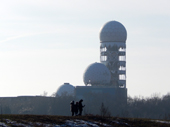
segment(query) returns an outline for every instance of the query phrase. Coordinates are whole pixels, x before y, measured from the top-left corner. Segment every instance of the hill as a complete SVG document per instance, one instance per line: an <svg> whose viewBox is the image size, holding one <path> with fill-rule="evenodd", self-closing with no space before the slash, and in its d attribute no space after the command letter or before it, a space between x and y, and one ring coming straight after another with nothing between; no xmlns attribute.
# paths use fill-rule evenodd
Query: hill
<svg viewBox="0 0 170 127"><path fill-rule="evenodd" d="M124 118L112 117L91 116L72 116L74 117L68 116L61 116L43 115L1 115L0 117L1 123L0 121L0 126L7 127L18 127L16 126L25 127L61 127L59 126L66 127L109 127L170 127L170 122L166 121L159 120L143 119Z"/></svg>

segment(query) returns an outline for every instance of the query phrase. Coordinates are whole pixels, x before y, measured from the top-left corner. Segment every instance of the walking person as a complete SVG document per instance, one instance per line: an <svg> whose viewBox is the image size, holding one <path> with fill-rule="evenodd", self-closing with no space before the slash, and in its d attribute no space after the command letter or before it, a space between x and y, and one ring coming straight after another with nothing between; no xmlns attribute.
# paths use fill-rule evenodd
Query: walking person
<svg viewBox="0 0 170 127"><path fill-rule="evenodd" d="M79 114L81 117L83 109L85 106L85 104L83 107L82 103L83 101L82 98L79 102Z"/></svg>
<svg viewBox="0 0 170 127"><path fill-rule="evenodd" d="M70 104L70 110L72 114L72 116L74 116L75 110L75 106L74 101L71 101Z"/></svg>
<svg viewBox="0 0 170 127"><path fill-rule="evenodd" d="M75 114L77 117L78 113L79 107L79 102L76 102L75 107Z"/></svg>

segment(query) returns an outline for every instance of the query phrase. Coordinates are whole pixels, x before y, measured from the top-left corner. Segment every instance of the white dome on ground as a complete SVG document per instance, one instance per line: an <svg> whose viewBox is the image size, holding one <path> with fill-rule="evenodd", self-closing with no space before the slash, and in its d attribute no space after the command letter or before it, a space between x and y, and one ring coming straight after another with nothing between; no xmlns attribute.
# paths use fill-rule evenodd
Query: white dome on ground
<svg viewBox="0 0 170 127"><path fill-rule="evenodd" d="M101 29L100 32L100 41L103 42L125 42L127 38L127 32L124 26L120 23L116 21L110 21L105 24L104 25Z"/></svg>
<svg viewBox="0 0 170 127"><path fill-rule="evenodd" d="M98 62L91 64L90 64L85 71L83 78L85 86L86 85L91 84L93 86L106 85L110 83L111 75L109 70L104 64L100 63L96 63Z"/></svg>
<svg viewBox="0 0 170 127"><path fill-rule="evenodd" d="M57 90L56 95L62 96L63 95L74 95L74 93L75 87L72 85L68 83L64 83L64 84L60 86Z"/></svg>

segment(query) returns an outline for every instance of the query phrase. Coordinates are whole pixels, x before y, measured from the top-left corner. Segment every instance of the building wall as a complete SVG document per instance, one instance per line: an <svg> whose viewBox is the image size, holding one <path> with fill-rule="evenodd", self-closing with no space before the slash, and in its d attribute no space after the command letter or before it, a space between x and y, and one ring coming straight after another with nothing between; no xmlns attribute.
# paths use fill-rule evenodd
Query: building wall
<svg viewBox="0 0 170 127"><path fill-rule="evenodd" d="M120 99L126 103L127 101L127 89L125 88L120 88L109 86L76 86L75 91L75 97L78 99L85 99L85 97L89 94L103 94L103 96L106 95L110 95L108 96L113 97L119 99Z"/></svg>

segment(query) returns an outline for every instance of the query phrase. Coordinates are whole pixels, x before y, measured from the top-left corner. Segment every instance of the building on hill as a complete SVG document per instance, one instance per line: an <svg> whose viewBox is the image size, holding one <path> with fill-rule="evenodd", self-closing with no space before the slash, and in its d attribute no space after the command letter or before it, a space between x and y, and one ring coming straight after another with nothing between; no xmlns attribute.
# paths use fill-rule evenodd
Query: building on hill
<svg viewBox="0 0 170 127"><path fill-rule="evenodd" d="M100 42L100 63L95 62L95 63L90 64L86 69L83 76L83 79L85 86L76 86L74 90L75 90L74 94L77 99L85 98L86 95L90 93L101 94L106 95L104 94L108 94L116 99L121 99L123 103L124 101L126 104L127 98L126 77L126 46L127 32L125 28L120 22L114 21L110 21L105 24L102 27L99 34Z"/></svg>
<svg viewBox="0 0 170 127"><path fill-rule="evenodd" d="M83 79L86 86L76 86L75 91L75 96L78 98L82 98L88 93L93 93L108 94L117 98L121 98L123 100L122 101L126 102L127 98L126 77L126 45L127 33L125 27L120 23L116 21L112 21L108 22L101 28L100 33L100 62L102 63L94 63L88 66L84 73L84 75Z"/></svg>
<svg viewBox="0 0 170 127"><path fill-rule="evenodd" d="M90 108L90 110L96 111L96 115L98 109L95 105L100 106L101 102L111 106L114 110L113 114L119 114L118 110L119 110L122 105L126 106L127 100L126 76L126 43L127 33L125 27L120 23L116 21L110 21L103 25L100 31L100 63L95 62L89 65L84 72L83 79L85 86L77 86L75 87L69 83L65 83L58 88L55 97L30 96L6 97L1 97L0 99L1 107L4 106L4 110L2 110L7 112L5 113L20 114L38 114L67 115L69 114L69 110L68 106L70 101L74 100L75 98L77 102L80 99L84 99L87 104Z"/></svg>

